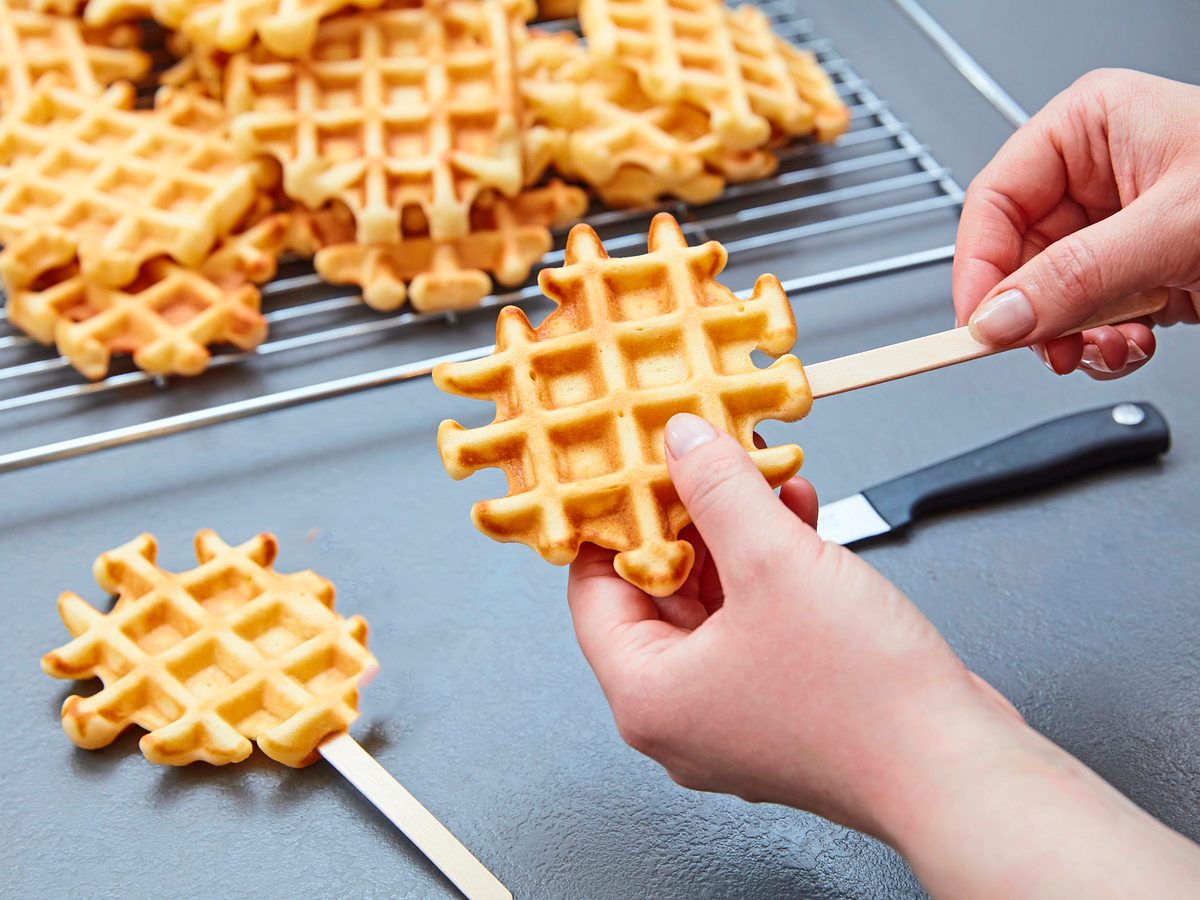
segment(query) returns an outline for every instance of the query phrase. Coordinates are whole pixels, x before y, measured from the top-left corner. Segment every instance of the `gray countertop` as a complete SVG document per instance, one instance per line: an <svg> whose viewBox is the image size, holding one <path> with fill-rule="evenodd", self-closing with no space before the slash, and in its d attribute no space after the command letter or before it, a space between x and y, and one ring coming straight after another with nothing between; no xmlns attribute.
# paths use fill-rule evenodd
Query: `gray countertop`
<svg viewBox="0 0 1200 900"><path fill-rule="evenodd" d="M445 476L432 438L440 418L484 422L487 406L441 395L424 379L0 477L0 547L10 642L1 662L11 745L0 780L3 891L8 896L441 896L452 890L422 856L325 763L295 772L262 757L224 769L153 767L140 756L134 733L95 753L77 749L62 735L57 709L72 687L41 676L37 657L66 639L53 600L68 588L100 602L89 572L94 556L147 530L157 534L165 566L187 567L193 532L211 526L232 542L269 529L282 541L281 570L312 568L337 584L341 611L366 615L383 672L366 691L355 735L520 897L653 897L907 896L921 893L905 863L880 843L792 810L684 791L619 741L602 697L574 642L564 598L565 571L545 565L526 549L493 544L470 527L468 505L501 485L491 472L457 484ZM798 440L807 450L806 472L826 501L1065 412L1125 399L1154 400L1173 426L1175 446L1162 463L1106 473L1060 489L921 522L907 538L870 546L863 555L912 596L974 669L1008 695L1032 723L1169 825L1200 839L1200 624L1195 526L1200 466L1200 397L1195 390L1194 335L1177 329L1162 336L1160 357L1144 371L1115 385L1052 377L1027 353L1016 353L820 402L804 423L763 427L767 441ZM1182 0L1135 4L1091 0L929 1L929 8L1023 105L1033 110L1087 68L1117 63L1200 81L1192 39L1200 30L1200 5ZM807 0L803 8L964 185L1010 132L1006 124L886 0ZM948 264L797 295L798 351L804 360L820 360L950 327ZM276 368L234 367L183 389L142 395L138 415L161 415L209 399L316 380L338 360L316 352ZM350 347L358 371L488 340L489 315L420 338L364 340ZM131 420L112 400L64 416L29 415L0 439L3 450ZM903 227L871 231L880 256L905 243ZM841 252L834 241L795 249L798 257ZM778 253L749 262L763 271L790 264Z"/></svg>

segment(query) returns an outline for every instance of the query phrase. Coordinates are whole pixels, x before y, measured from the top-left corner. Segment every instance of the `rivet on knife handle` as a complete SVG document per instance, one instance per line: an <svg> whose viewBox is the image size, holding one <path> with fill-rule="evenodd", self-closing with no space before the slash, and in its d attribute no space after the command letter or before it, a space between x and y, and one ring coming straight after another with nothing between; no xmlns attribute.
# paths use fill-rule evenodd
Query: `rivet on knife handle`
<svg viewBox="0 0 1200 900"><path fill-rule="evenodd" d="M1160 412L1148 402L1102 407L1048 421L998 441L864 490L862 495L893 529L901 529L923 514L1019 495L1071 481L1103 467L1153 458L1167 451L1170 443L1169 427ZM1122 422L1129 407L1142 413L1142 419L1129 425Z"/></svg>

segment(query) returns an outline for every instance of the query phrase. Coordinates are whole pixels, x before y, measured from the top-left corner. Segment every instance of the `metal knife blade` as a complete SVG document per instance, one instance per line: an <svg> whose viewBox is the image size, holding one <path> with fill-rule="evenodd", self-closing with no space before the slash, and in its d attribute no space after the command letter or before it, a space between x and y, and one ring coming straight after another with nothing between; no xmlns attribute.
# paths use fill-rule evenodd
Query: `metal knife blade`
<svg viewBox="0 0 1200 900"><path fill-rule="evenodd" d="M1141 402L1115 404L1051 420L1001 440L868 488L863 492L820 506L817 532L823 539L845 545L903 529L921 515L1003 497L1010 497L1074 479L1102 467L1152 458L1169 450L1171 432L1161 413L1150 403Z"/></svg>

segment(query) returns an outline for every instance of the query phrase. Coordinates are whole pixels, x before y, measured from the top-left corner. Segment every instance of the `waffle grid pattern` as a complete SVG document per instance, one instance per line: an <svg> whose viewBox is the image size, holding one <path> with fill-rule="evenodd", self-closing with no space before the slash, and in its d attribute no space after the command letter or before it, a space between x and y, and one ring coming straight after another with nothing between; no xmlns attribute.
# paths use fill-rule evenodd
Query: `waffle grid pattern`
<svg viewBox="0 0 1200 900"><path fill-rule="evenodd" d="M650 205L661 195L670 194L691 203L706 203L718 198L727 181L743 181L770 176L778 164L774 155L767 149L736 151L723 147L711 129L706 113L685 104L655 103L645 96L631 70L597 63L569 33L534 36L522 49L522 91L527 103L527 115L536 123L527 135L527 178L536 178L549 167L586 181L605 202L618 207Z"/></svg>
<svg viewBox="0 0 1200 900"><path fill-rule="evenodd" d="M751 297L742 301L713 279L725 265L725 250L714 242L690 248L673 217L660 213L651 224L648 254L624 259L609 258L594 230L582 224L571 230L563 269L542 271L539 284L559 306L535 331L521 310L510 306L499 313L495 354L482 360L439 366L434 381L447 392L496 402L497 414L492 424L469 430L450 420L439 427L439 449L449 474L460 479L482 468L499 467L508 476L509 496L477 503L471 513L478 529L497 540L525 542L552 564L571 562L583 541L616 550L615 568L626 580L656 596L671 594L685 581L695 557L691 546L676 537L689 520L670 482L662 447L662 430L670 416L681 411L701 415L742 441L769 482L778 485L797 471L803 455L796 445L754 451L753 427L765 417L792 421L806 415L812 400L799 360L790 355L761 370L749 358L755 347L777 357L791 348L797 334L789 301L774 276L761 276Z"/></svg>
<svg viewBox="0 0 1200 900"><path fill-rule="evenodd" d="M197 375L206 368L213 344L231 344L245 351L264 340L268 326L260 311L260 294L252 283L270 280L287 234L288 216L277 213L229 239L196 271L160 258L145 264L133 284L119 289L92 284L73 267L69 274L47 286L13 291L6 308L11 322L44 344L54 343L77 370L94 381L107 375L113 353L130 353L141 370L158 375Z"/></svg>
<svg viewBox="0 0 1200 900"><path fill-rule="evenodd" d="M271 155L282 163L287 194L313 208L338 199L354 212L360 244L401 241L401 221L415 210L426 220L428 231L437 240L460 238L468 232L471 203L486 186L513 196L523 183L513 42L521 16L501 0L427 0L386 10L356 12L322 22L311 58L287 62L255 49L233 56L228 67L226 101L232 115L231 134L243 155Z"/></svg>
<svg viewBox="0 0 1200 900"><path fill-rule="evenodd" d="M710 112L714 133L731 149L749 149L762 146L775 130L796 135L812 132L817 114L791 76L785 42L775 36L764 14L749 4L731 11L721 0L582 0L579 17L591 49L603 58L618 61L635 70L648 97L659 103L688 101Z"/></svg>
<svg viewBox="0 0 1200 900"><path fill-rule="evenodd" d="M229 53L240 51L248 47L257 36L269 52L285 58L298 57L308 52L315 43L320 22L349 5L366 8L379 6L382 0L152 0L155 17L166 26L179 30L193 45Z"/></svg>
<svg viewBox="0 0 1200 900"><path fill-rule="evenodd" d="M78 18L35 11L17 0L0 0L0 108L6 108L10 103L27 97L40 77L50 72L58 73L66 84L79 92L91 95L101 94L106 86L123 79L137 80L146 75L150 67L150 57L137 48L138 29L134 27L103 29L87 28Z"/></svg>
<svg viewBox="0 0 1200 900"><path fill-rule="evenodd" d="M89 697L70 696L63 705L63 727L75 743L87 749L106 746L131 724L147 729L139 745L149 761L178 766L199 760L220 765L243 760L252 752L251 739L269 756L291 767L314 762L320 741L344 729L357 717L357 689L378 667L365 645L367 624L359 615L344 620L332 610L335 592L328 582L311 572L283 575L270 569L278 548L273 537L264 533L233 549L207 529L196 536L197 569L173 575L155 565L157 547L148 534L99 557L94 571L101 586L120 595L112 612L103 615L72 592L61 595L59 612L75 640L42 658L45 672L59 678L101 677L105 689Z"/></svg>
<svg viewBox="0 0 1200 900"><path fill-rule="evenodd" d="M256 200L264 175L259 165L238 161L223 133L220 107L190 92L164 92L154 111L132 110L134 91L127 83L113 86L98 98L82 94L45 78L28 98L0 120L0 239L6 246L0 257L0 271L9 290L28 286L44 273L78 260L83 274L100 285L119 286L133 282L142 263L163 255L187 266L199 265L218 238L228 233Z"/></svg>
<svg viewBox="0 0 1200 900"><path fill-rule="evenodd" d="M382 312L398 308L408 299L419 313L470 308L477 305L492 289L492 276L500 285L513 286L526 280L533 265L552 249L553 242L549 227L576 220L588 207L585 192L557 181L507 198L501 195L478 198L471 212L471 231L462 239L437 241L427 235L407 237L402 242L364 245L352 242L335 243L318 250L313 263L320 277L332 283L351 283L361 287L366 304Z"/></svg>

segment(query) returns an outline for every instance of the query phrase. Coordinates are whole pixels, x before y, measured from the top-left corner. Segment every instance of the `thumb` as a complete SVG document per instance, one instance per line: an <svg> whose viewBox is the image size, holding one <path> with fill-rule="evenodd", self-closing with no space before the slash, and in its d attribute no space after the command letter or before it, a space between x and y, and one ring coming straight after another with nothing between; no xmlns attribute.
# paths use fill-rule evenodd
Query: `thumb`
<svg viewBox="0 0 1200 900"><path fill-rule="evenodd" d="M669 419L664 431L667 463L675 489L709 550L727 587L731 581L761 570L762 565L778 558L800 527L798 520L785 508L754 461L736 440L695 415L680 413ZM799 448L786 446L756 451L760 465L783 480L794 472L802 459Z"/></svg>
<svg viewBox="0 0 1200 900"><path fill-rule="evenodd" d="M1173 269L1194 238L1179 233L1181 224L1192 216L1175 215L1163 199L1163 182L1111 216L1057 240L1001 281L972 315L969 323L973 337L984 343L999 346L1040 343L1073 330L1111 304L1137 292L1170 284L1173 278L1183 277Z"/></svg>

